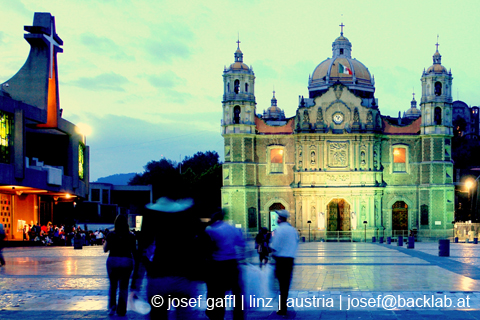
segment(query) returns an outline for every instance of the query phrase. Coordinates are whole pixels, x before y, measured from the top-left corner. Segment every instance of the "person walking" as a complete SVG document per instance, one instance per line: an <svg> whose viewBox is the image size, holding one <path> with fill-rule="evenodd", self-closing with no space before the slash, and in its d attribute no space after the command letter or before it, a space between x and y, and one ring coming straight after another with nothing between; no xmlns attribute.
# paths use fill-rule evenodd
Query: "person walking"
<svg viewBox="0 0 480 320"><path fill-rule="evenodd" d="M287 315L287 301L293 270L294 260L298 246L299 236L297 230L286 221L290 217L290 213L286 210L276 210L278 217L277 221L279 226L274 230L271 243L272 254L276 262L275 271L275 276L278 280L280 289L279 308L277 312L278 315Z"/></svg>
<svg viewBox="0 0 480 320"><path fill-rule="evenodd" d="M270 252L269 243L270 239L270 235L266 227L261 227L255 239L256 248L259 255L260 264L260 268L262 267L263 263L264 260L266 265L268 262L268 257Z"/></svg>
<svg viewBox="0 0 480 320"><path fill-rule="evenodd" d="M239 260L244 256L245 242L240 230L229 224L223 221L226 213L222 210L212 214L211 224L205 230L211 241L211 260L210 274L207 283L207 290L208 298L214 301L221 301L225 296L227 291L231 290L235 298L233 320L244 319L244 315L241 304L242 298L242 290L239 266ZM225 315L225 304L207 309L206 314L211 320L224 319Z"/></svg>
<svg viewBox="0 0 480 320"><path fill-rule="evenodd" d="M109 233L104 244L104 252L110 252L106 263L108 276L110 281L109 300L108 306L109 310L109 315L114 315L116 311L119 316L125 316L127 309L127 304L129 280L133 270L134 264L134 256L136 248L136 243L135 236L129 231L129 227L127 219L125 215L118 215L115 221L115 230ZM116 293L119 286L119 293L118 302L117 304Z"/></svg>
<svg viewBox="0 0 480 320"><path fill-rule="evenodd" d="M175 313L175 319L188 319L188 307L182 306L171 308L167 302L160 305L156 304L159 296L170 299L181 299L185 301L193 297L196 290L198 271L201 271L201 256L202 246L198 245L198 237L204 231L192 199L171 199L164 197L153 203L147 205L143 217L141 232L142 234L139 246L142 251L142 259L147 271L147 298L151 305L150 319L168 319L171 313ZM138 274L134 276L136 280L142 275ZM138 288L136 282L134 287Z"/></svg>
<svg viewBox="0 0 480 320"><path fill-rule="evenodd" d="M4 241L6 237L6 235L3 224L1 222L0 224L0 267L4 266L5 264L5 262L2 251L4 247Z"/></svg>

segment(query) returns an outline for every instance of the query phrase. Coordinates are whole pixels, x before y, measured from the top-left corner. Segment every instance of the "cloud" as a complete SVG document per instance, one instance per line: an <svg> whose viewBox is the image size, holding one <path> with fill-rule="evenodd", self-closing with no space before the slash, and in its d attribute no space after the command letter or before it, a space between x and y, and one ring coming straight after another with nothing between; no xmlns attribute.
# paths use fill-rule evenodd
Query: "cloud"
<svg viewBox="0 0 480 320"><path fill-rule="evenodd" d="M145 77L149 83L153 86L157 88L172 88L177 86L178 85L184 85L186 82L186 80L177 76L173 71L168 71L158 75L145 75Z"/></svg>
<svg viewBox="0 0 480 320"><path fill-rule="evenodd" d="M104 73L94 77L82 77L74 81L69 82L65 83L86 89L96 91L108 90L115 91L125 92L125 90L122 86L130 82L126 77L113 72L108 73Z"/></svg>
<svg viewBox="0 0 480 320"><path fill-rule="evenodd" d="M5 45L4 41L2 40L5 38L5 34L1 31L0 32L0 46Z"/></svg>
<svg viewBox="0 0 480 320"><path fill-rule="evenodd" d="M33 21L33 15L33 11L27 9L24 4L20 1L8 1L8 6L9 10L11 10L31 19L30 21Z"/></svg>
<svg viewBox="0 0 480 320"><path fill-rule="evenodd" d="M104 53L111 54L110 57L116 60L127 60L131 61L136 59L135 58L126 54L121 47L117 45L114 41L109 38L105 37L100 37L92 33L88 32L80 35L80 42L91 50L100 53Z"/></svg>
<svg viewBox="0 0 480 320"><path fill-rule="evenodd" d="M175 59L187 59L191 56L191 52L188 45L179 41L175 39L165 39L161 41L153 41L149 39L145 47L147 52L150 56L152 62L161 63L171 63Z"/></svg>

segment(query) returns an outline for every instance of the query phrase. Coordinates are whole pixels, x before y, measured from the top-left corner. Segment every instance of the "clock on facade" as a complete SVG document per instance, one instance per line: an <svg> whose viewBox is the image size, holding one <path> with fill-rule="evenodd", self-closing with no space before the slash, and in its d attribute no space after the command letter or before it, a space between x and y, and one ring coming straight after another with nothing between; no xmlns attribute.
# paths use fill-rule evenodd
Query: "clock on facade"
<svg viewBox="0 0 480 320"><path fill-rule="evenodd" d="M343 121L343 114L339 113L335 113L334 115L333 113L333 119L334 123L339 124L341 124Z"/></svg>

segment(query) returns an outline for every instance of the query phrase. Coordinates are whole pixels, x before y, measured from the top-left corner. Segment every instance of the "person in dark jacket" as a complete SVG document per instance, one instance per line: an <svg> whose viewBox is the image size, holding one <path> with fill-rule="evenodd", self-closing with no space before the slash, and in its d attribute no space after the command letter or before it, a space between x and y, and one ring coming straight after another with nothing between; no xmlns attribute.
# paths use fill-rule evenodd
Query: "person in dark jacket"
<svg viewBox="0 0 480 320"><path fill-rule="evenodd" d="M110 252L106 263L108 276L110 281L109 300L108 307L110 316L116 313L120 316L125 316L127 309L128 287L130 278L134 265L134 256L136 248L136 243L135 236L129 230L128 222L126 216L122 215L118 215L115 221L115 230L109 233L104 244L104 252ZM119 286L119 291L118 304L116 298L116 293Z"/></svg>
<svg viewBox="0 0 480 320"><path fill-rule="evenodd" d="M192 199L182 199L174 200L167 198L160 198L154 203L146 206L147 210L143 216L142 227L142 243L144 247L145 256L148 261L147 266L147 297L152 307L150 314L150 319L168 319L170 306L167 300L176 298L180 299L193 297L196 289L197 281L202 270L202 246L199 245L203 227L197 213L194 209ZM175 309L177 320L186 318L187 307L179 307ZM164 297L164 302L161 306L155 305L158 301L157 296Z"/></svg>
<svg viewBox="0 0 480 320"><path fill-rule="evenodd" d="M262 227L257 235L255 239L255 243L257 251L259 255L260 264L260 268L262 267L263 263L267 264L270 251L269 244L270 239L270 235L268 232L267 228L263 227Z"/></svg>

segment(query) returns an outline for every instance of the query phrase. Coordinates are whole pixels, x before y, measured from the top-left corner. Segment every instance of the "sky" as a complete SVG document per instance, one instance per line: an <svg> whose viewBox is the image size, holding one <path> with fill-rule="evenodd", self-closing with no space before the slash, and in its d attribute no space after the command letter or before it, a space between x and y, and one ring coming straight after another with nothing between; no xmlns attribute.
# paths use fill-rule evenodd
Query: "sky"
<svg viewBox="0 0 480 320"><path fill-rule="evenodd" d="M211 1L75 0L36 1L30 0L0 0L0 83L9 79L24 65L30 47L23 37L25 25L32 25L34 12L49 12L55 16L57 33L64 42L63 53L58 54L60 106L63 110L63 118L76 124L83 123L92 127L86 143L90 148L90 180L121 173L142 172L149 161L165 158L178 161L199 151L217 151L222 159L224 154L220 123L222 117L223 69L233 62L238 38L245 63L253 68L255 75L255 92L258 114L269 107L273 88L280 107L288 118L294 116L298 105L298 95L308 96L308 78L317 65L332 55L331 44L340 33L340 23L344 23L344 34L352 44L352 57L362 62L375 78L376 96L382 115L396 116L409 108L414 91L419 102L422 70L431 66L437 37L443 65L453 73L453 100L459 99L471 106L480 105L480 92L478 88L480 33L477 20L480 7L478 0L446 1L391 1L387 0L369 1L305 1L215 0Z"/></svg>

